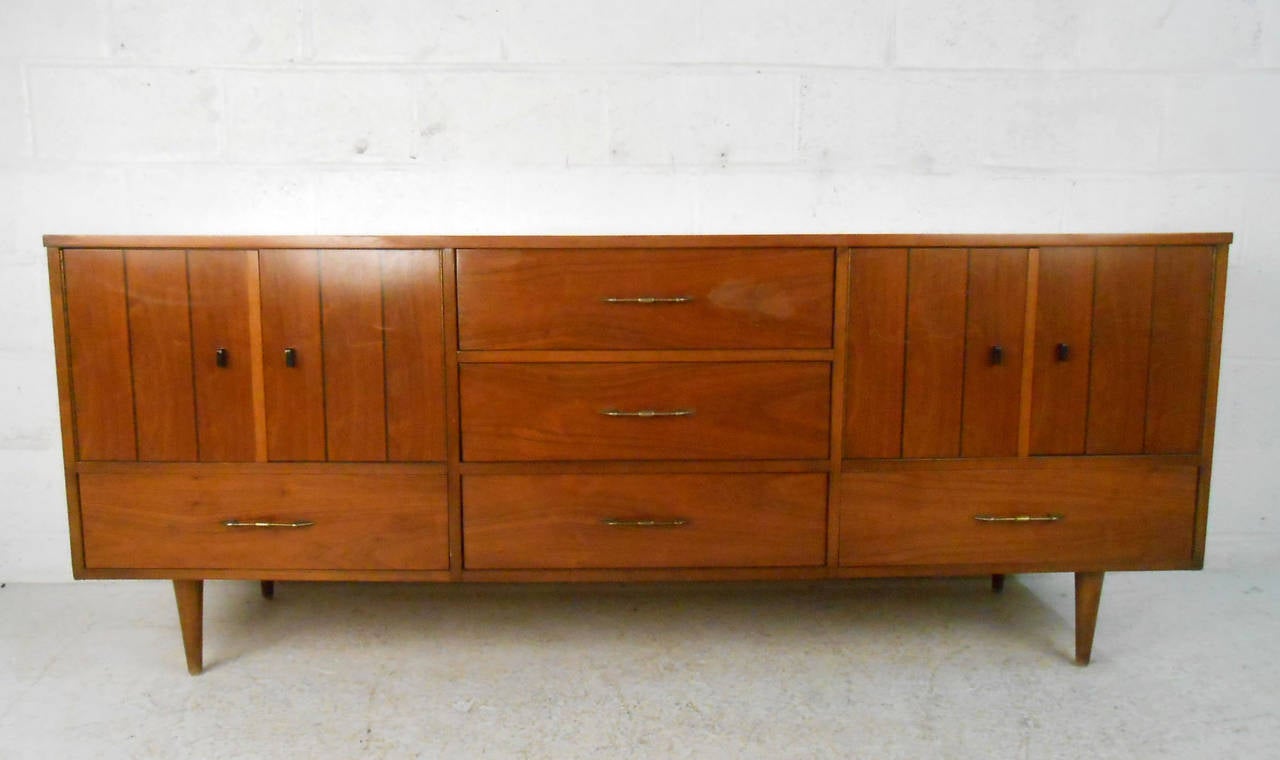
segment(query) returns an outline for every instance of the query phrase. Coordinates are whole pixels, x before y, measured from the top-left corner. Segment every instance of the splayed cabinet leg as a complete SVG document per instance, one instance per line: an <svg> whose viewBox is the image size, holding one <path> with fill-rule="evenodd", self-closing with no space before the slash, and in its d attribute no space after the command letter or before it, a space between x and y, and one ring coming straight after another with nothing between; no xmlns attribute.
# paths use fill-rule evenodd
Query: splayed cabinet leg
<svg viewBox="0 0 1280 760"><path fill-rule="evenodd" d="M203 580L174 580L173 584L177 604L188 671L192 675L199 675L202 671Z"/></svg>
<svg viewBox="0 0 1280 760"><path fill-rule="evenodd" d="M991 579L991 588L994 593L999 593L1004 590L1005 578L1005 574L992 574Z"/></svg>
<svg viewBox="0 0 1280 760"><path fill-rule="evenodd" d="M260 582L261 593L264 598L270 600L274 598L275 588L275 581L264 580Z"/></svg>
<svg viewBox="0 0 1280 760"><path fill-rule="evenodd" d="M1075 603L1076 663L1080 665L1087 665L1090 661L1104 575L1104 572L1076 572L1075 577Z"/></svg>

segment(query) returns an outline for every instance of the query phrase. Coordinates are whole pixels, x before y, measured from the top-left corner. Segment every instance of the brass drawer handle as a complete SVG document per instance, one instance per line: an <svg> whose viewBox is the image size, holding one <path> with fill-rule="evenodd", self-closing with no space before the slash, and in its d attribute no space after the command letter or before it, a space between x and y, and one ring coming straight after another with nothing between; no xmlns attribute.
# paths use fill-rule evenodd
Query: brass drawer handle
<svg viewBox="0 0 1280 760"><path fill-rule="evenodd" d="M606 297L601 299L602 302L609 304L640 304L644 305L665 304L681 304L693 302L694 298L690 296L658 297L653 296L645 296L641 297Z"/></svg>
<svg viewBox="0 0 1280 760"><path fill-rule="evenodd" d="M1027 522L1056 522L1065 519L1063 514L1056 514L1038 515L1024 515L1006 516L984 515L974 515L976 521L989 523L1000 522L1029 523Z"/></svg>
<svg viewBox="0 0 1280 760"><path fill-rule="evenodd" d="M689 409L659 410L648 409L629 411L625 411L612 408L601 410L599 414L609 417L627 417L646 418L669 417L688 417L695 415L695 409Z"/></svg>
<svg viewBox="0 0 1280 760"><path fill-rule="evenodd" d="M233 520L225 520L222 525L228 528L304 528L313 526L315 522L304 520L289 522L247 521Z"/></svg>
<svg viewBox="0 0 1280 760"><path fill-rule="evenodd" d="M687 525L688 521L683 518L677 518L669 520L658 520L648 519L628 520L613 518L604 518L601 522L605 525L611 527L642 528L666 528L681 527Z"/></svg>

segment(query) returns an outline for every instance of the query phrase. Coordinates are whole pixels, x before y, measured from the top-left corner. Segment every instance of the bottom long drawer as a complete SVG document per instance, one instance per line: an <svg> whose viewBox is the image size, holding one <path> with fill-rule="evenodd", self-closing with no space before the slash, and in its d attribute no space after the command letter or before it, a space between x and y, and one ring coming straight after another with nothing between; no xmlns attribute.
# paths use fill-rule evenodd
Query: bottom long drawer
<svg viewBox="0 0 1280 760"><path fill-rule="evenodd" d="M751 474L652 474L476 475L463 478L464 559L467 569L513 569L749 567L819 566L825 563L827 480L824 474Z"/></svg>
<svg viewBox="0 0 1280 760"><path fill-rule="evenodd" d="M367 467L359 472L336 472L307 468L271 467L265 471L187 464L167 469L144 466L79 474L85 565L90 568L423 570L448 568L446 476L435 471L417 471L409 466Z"/></svg>
<svg viewBox="0 0 1280 760"><path fill-rule="evenodd" d="M1019 566L1074 564L1078 566L1117 569L1189 565L1193 550L1197 466L1155 460L1097 461L1073 457L1068 466L1047 467L1040 463L900 463L881 469L845 473L841 479L840 564L846 566L1005 564Z"/></svg>

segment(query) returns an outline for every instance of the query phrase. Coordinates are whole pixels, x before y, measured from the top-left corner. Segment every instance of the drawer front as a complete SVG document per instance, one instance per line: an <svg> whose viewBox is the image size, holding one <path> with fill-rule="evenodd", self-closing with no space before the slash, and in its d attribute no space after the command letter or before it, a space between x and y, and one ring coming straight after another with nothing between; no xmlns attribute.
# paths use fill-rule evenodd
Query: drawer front
<svg viewBox="0 0 1280 760"><path fill-rule="evenodd" d="M461 250L458 255L459 336L461 349L587 349L828 348L832 345L834 253L831 249L642 249L600 250Z"/></svg>
<svg viewBox="0 0 1280 760"><path fill-rule="evenodd" d="M378 474L310 471L230 472L189 466L168 471L149 470L82 473L79 478L86 567L93 568L427 570L448 568L446 477L442 474L413 472L402 468ZM309 527L225 527L227 520L276 523L311 522Z"/></svg>
<svg viewBox="0 0 1280 760"><path fill-rule="evenodd" d="M826 510L826 476L822 474L692 474L584 475L470 475L463 480L465 566L469 569L514 569L752 567L819 566L825 562Z"/></svg>
<svg viewBox="0 0 1280 760"><path fill-rule="evenodd" d="M650 459L801 459L826 457L828 450L830 369L826 362L754 363L476 364L461 367L462 453L467 461Z"/></svg>
<svg viewBox="0 0 1280 760"><path fill-rule="evenodd" d="M840 564L846 566L1077 563L1083 568L1137 568L1147 564L1164 567L1190 562L1193 544L1197 467L1149 462L1124 463L1074 461L1070 468L1000 465L959 468L916 466L844 474L841 481ZM1020 516L1042 518L1038 521L978 520ZM1042 520L1047 516L1061 516L1055 521Z"/></svg>

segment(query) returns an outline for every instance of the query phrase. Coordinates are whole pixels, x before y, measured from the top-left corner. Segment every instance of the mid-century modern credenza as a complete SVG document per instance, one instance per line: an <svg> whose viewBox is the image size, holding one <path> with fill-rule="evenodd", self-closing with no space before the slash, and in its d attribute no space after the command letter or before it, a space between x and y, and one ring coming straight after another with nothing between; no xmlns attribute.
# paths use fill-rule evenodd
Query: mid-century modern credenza
<svg viewBox="0 0 1280 760"><path fill-rule="evenodd" d="M997 589L1008 572L1075 572L1077 662L1088 663L1104 572L1202 567L1229 233L1090 235L825 235L630 237L47 237L74 576L173 579L190 673L200 672L204 579L258 579L269 597L274 580L503 581L773 580L899 576L990 575Z"/></svg>

